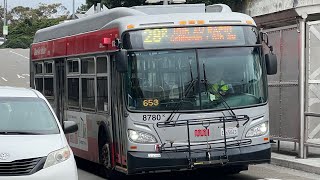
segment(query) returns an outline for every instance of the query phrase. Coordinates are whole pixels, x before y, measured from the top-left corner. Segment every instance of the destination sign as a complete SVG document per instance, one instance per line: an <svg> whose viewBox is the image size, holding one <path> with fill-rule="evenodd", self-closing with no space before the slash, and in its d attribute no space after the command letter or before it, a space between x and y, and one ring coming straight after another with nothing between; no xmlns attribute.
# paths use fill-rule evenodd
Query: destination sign
<svg viewBox="0 0 320 180"><path fill-rule="evenodd" d="M154 43L165 43L169 42L174 43L179 43L199 41L210 42L220 42L222 43L227 41L231 41L239 43L244 43L243 33L242 29L238 27L228 26L219 26L215 27L203 27L181 28L174 28L166 29L168 28L158 29L147 29L143 31L143 44Z"/></svg>
<svg viewBox="0 0 320 180"><path fill-rule="evenodd" d="M135 31L128 32L124 37L124 48L129 49L152 49L171 48L204 47L227 46L232 46L253 45L257 44L258 36L257 38L258 33L255 27L247 26L211 26L209 27L189 27L167 28L147 29Z"/></svg>

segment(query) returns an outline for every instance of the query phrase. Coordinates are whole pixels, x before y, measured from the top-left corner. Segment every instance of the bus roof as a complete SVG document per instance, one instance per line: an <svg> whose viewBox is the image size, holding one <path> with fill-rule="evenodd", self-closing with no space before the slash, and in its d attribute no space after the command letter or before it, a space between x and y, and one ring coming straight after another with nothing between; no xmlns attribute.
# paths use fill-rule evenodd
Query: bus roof
<svg viewBox="0 0 320 180"><path fill-rule="evenodd" d="M121 8L116 8L106 11L95 14L90 16L75 20L63 23L57 25L42 29L37 31L34 38L34 43L46 41L74 35L93 31L98 30L105 26L107 24L116 19L127 16L133 16L146 15L146 14L136 10L128 8L120 7Z"/></svg>
<svg viewBox="0 0 320 180"><path fill-rule="evenodd" d="M202 20L206 21L206 24L243 24L250 20L252 25L256 25L250 16L241 13L229 12L218 13L210 12L206 12L206 7L202 4L184 4L182 5L171 5L163 6L165 5L147 6L135 6L131 8L127 8L123 7L111 9L107 11L102 12L83 18L67 22L46 28L37 31L33 42L36 43L62 38L79 34L82 34L102 29L113 28L119 28L120 33L127 30L127 25L131 24L136 28L148 28L165 26L179 24L179 21L198 20ZM173 8L169 12L168 8Z"/></svg>

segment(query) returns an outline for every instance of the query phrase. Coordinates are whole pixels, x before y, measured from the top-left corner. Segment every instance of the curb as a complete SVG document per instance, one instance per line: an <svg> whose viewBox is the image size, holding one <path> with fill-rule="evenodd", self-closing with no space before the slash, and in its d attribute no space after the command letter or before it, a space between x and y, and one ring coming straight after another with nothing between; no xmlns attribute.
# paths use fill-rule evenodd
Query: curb
<svg viewBox="0 0 320 180"><path fill-rule="evenodd" d="M271 164L297 170L303 171L320 175L320 159L299 159L294 156L282 155L283 154L272 153L271 160Z"/></svg>

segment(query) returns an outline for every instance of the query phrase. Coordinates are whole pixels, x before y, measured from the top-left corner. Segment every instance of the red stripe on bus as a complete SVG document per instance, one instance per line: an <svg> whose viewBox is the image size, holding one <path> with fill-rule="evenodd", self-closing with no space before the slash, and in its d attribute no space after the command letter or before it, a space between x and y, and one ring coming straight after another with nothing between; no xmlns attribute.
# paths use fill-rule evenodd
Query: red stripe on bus
<svg viewBox="0 0 320 180"><path fill-rule="evenodd" d="M115 44L115 40L119 35L119 31L116 27L112 29L109 29L96 31L92 32L63 38L35 44L32 45L31 50L31 60L38 60L48 58L68 56L84 54L88 53L101 52L112 50L116 50ZM110 38L111 44L107 45L103 45L103 40L106 38Z"/></svg>
<svg viewBox="0 0 320 180"><path fill-rule="evenodd" d="M74 153L74 155L85 159L94 162L99 163L99 155L98 144L98 140L96 138L88 137L88 151L87 151L74 147L71 146L72 150Z"/></svg>

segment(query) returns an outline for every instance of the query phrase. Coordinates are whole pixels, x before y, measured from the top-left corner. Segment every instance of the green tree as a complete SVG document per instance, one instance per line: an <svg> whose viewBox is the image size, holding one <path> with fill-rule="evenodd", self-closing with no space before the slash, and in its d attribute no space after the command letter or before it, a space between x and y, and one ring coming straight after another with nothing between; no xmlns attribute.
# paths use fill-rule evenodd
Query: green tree
<svg viewBox="0 0 320 180"><path fill-rule="evenodd" d="M38 19L42 19L55 18L53 17L64 15L62 16L67 16L69 13L65 7L60 3L55 4L51 4L47 5L47 4L40 3L38 8L34 9L29 7L25 7L21 6L15 7L11 10L10 15L12 16L11 19L12 23L18 23L22 22L26 19L36 20Z"/></svg>
<svg viewBox="0 0 320 180"><path fill-rule="evenodd" d="M128 7L142 5L145 3L145 0L86 0L86 2L88 6L89 7L90 7L94 4L99 3L101 3L105 5L109 8L120 7Z"/></svg>
<svg viewBox="0 0 320 180"><path fill-rule="evenodd" d="M52 4L46 4L40 3L39 8L32 10L36 12L39 18L51 18L55 16L64 15L66 15L70 13L66 10L68 9L60 3Z"/></svg>
<svg viewBox="0 0 320 180"><path fill-rule="evenodd" d="M87 4L82 4L79 8L78 6L77 13L81 13L85 12L89 10L89 8Z"/></svg>
<svg viewBox="0 0 320 180"><path fill-rule="evenodd" d="M99 2L105 5L109 8L120 7L122 6L127 7L142 5L145 3L145 0L86 0L86 2L89 8L94 4ZM229 5L233 10L237 11L241 10L241 4L242 0L187 0L187 3L204 3L207 5L220 3Z"/></svg>
<svg viewBox="0 0 320 180"><path fill-rule="evenodd" d="M62 21L65 20L69 12L67 11L65 7L60 4L52 4L48 5L44 4L39 4L39 8L32 8L19 6L14 8L8 13L9 21L9 33L7 37L8 40L0 47L5 48L29 48L33 40L35 34L37 30L58 24ZM1 6L0 8L0 14L1 12Z"/></svg>

